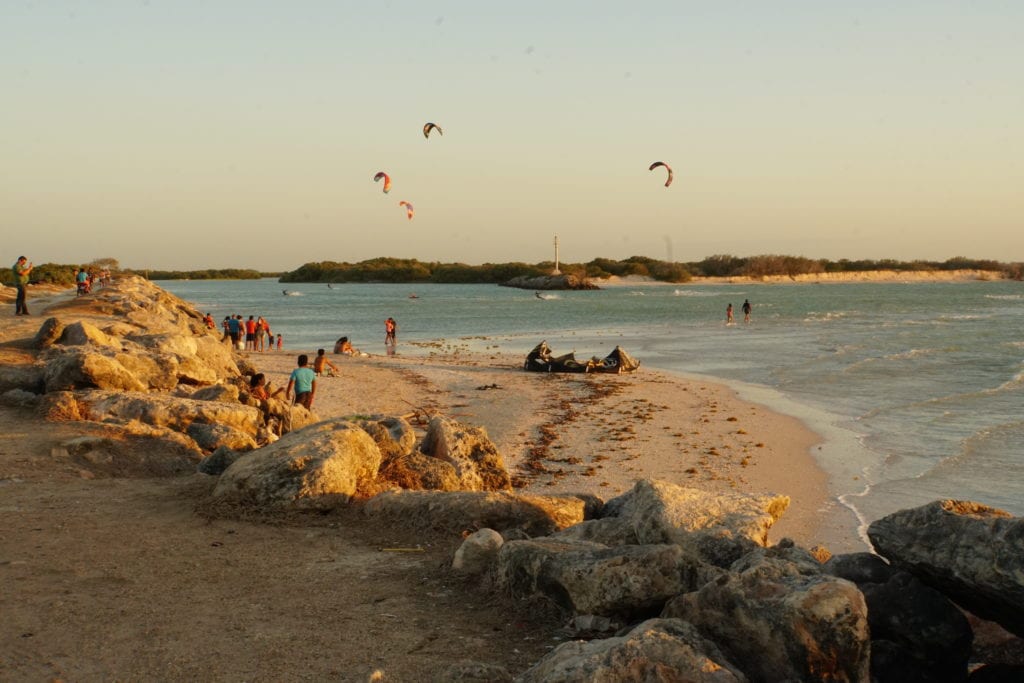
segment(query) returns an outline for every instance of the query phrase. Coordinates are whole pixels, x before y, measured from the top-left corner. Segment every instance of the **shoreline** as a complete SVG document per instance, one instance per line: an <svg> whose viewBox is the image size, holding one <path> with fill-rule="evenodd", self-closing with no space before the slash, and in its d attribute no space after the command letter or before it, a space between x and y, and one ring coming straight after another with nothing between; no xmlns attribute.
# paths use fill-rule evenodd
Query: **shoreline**
<svg viewBox="0 0 1024 683"><path fill-rule="evenodd" d="M941 271L863 271L808 273L793 275L769 275L761 277L735 276L693 277L690 281L675 283L655 280L648 276L613 276L609 278L592 280L602 288L610 288L634 286L675 287L686 287L698 285L800 284L827 284L860 282L869 283L899 283L908 284L932 282L1000 282L1008 280L998 271L963 270Z"/></svg>

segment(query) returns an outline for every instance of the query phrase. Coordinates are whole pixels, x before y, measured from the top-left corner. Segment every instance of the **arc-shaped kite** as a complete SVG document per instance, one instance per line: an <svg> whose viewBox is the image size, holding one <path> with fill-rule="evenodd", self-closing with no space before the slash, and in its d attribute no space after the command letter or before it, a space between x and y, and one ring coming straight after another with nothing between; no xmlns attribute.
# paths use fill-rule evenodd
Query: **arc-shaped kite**
<svg viewBox="0 0 1024 683"><path fill-rule="evenodd" d="M423 125L423 133L425 138L429 138L430 131L437 130L438 134L443 135L443 131L441 127L431 122L429 122Z"/></svg>
<svg viewBox="0 0 1024 683"><path fill-rule="evenodd" d="M399 202L399 205L405 207L407 212L407 218L411 221L414 215L414 210L413 205L409 202L404 200Z"/></svg>
<svg viewBox="0 0 1024 683"><path fill-rule="evenodd" d="M391 180L389 176L385 172L381 171L374 175L373 179L376 183L382 179L384 180L383 187L383 192L388 193L391 188Z"/></svg>
<svg viewBox="0 0 1024 683"><path fill-rule="evenodd" d="M673 174L672 170L669 165L661 161L653 162L649 167L649 171L653 171L656 167L663 166L667 171L668 176L664 186L669 187L673 180Z"/></svg>

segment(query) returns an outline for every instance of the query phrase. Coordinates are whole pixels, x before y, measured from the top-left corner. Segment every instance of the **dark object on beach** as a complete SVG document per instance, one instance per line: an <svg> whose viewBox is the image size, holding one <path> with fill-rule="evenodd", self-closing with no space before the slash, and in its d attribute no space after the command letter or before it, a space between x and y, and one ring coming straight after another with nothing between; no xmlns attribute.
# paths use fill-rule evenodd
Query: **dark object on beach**
<svg viewBox="0 0 1024 683"><path fill-rule="evenodd" d="M528 354L524 363L524 370L538 372L587 373L605 373L618 374L634 372L639 366L640 362L634 359L618 346L610 353L602 359L596 356L586 361L577 361L573 352L557 357L552 355L551 350L546 341L542 341Z"/></svg>

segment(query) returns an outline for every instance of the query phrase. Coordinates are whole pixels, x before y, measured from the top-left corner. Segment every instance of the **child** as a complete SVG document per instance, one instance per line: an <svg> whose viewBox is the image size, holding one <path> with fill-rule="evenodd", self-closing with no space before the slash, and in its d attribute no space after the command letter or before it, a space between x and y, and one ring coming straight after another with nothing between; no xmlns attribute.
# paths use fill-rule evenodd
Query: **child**
<svg viewBox="0 0 1024 683"><path fill-rule="evenodd" d="M283 343L282 336L281 334L277 334L276 341L276 347L278 351L281 351L283 347Z"/></svg>
<svg viewBox="0 0 1024 683"><path fill-rule="evenodd" d="M313 369L317 376L335 376L338 371L337 366L332 363L325 355L325 350L321 348L317 350L317 355L314 361Z"/></svg>

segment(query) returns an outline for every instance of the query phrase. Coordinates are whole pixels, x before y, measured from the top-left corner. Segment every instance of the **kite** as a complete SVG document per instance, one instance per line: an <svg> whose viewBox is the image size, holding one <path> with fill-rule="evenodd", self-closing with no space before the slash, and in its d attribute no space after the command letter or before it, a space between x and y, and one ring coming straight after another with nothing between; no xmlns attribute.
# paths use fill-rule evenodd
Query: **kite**
<svg viewBox="0 0 1024 683"><path fill-rule="evenodd" d="M399 205L405 207L407 212L407 218L410 220L414 217L414 210L413 205L409 202L403 200L399 202Z"/></svg>
<svg viewBox="0 0 1024 683"><path fill-rule="evenodd" d="M653 171L656 167L663 166L667 171L668 175L667 179L665 183L665 187L669 187L671 185L673 178L673 174L672 170L666 163L659 161L650 164L649 171Z"/></svg>
<svg viewBox="0 0 1024 683"><path fill-rule="evenodd" d="M432 130L436 130L439 134L443 135L442 129L437 125L431 122L429 122L423 125L423 133L425 138L429 138L429 134Z"/></svg>
<svg viewBox="0 0 1024 683"><path fill-rule="evenodd" d="M382 171L375 174L373 179L376 183L382 179L384 180L383 189L383 193L388 193L391 188L391 180L389 176Z"/></svg>

